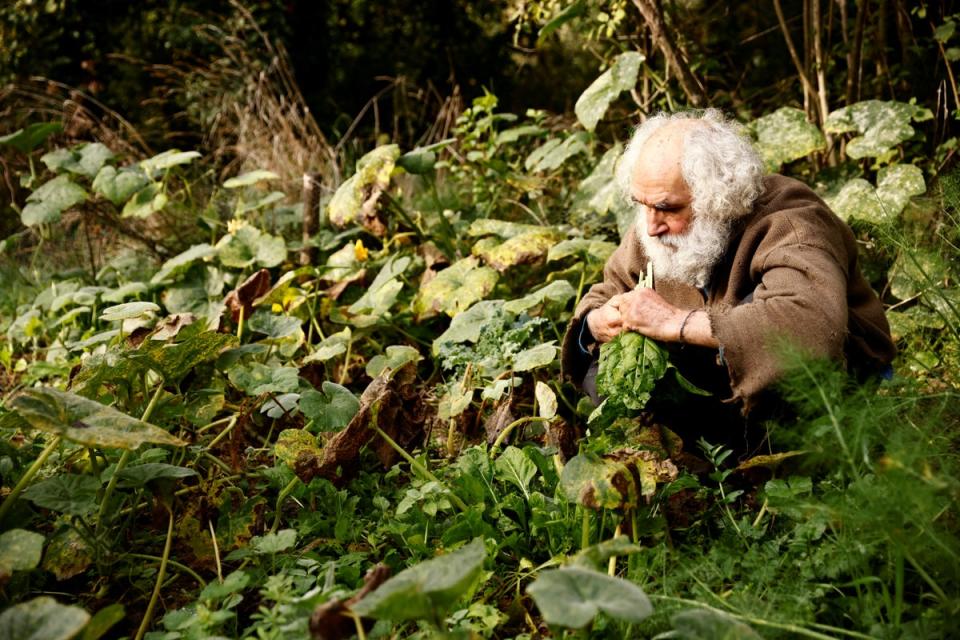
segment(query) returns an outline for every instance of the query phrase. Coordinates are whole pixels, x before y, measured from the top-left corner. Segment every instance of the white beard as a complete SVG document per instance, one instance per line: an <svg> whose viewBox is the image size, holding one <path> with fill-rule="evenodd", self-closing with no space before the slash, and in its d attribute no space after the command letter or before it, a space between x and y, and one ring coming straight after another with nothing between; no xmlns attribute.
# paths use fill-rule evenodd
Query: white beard
<svg viewBox="0 0 960 640"><path fill-rule="evenodd" d="M655 279L671 280L702 288L706 287L714 267L726 252L731 233L730 223L707 218L693 218L686 232L681 235L662 235L658 237L651 237L645 232L646 222L644 214L638 214L635 231L653 268Z"/></svg>

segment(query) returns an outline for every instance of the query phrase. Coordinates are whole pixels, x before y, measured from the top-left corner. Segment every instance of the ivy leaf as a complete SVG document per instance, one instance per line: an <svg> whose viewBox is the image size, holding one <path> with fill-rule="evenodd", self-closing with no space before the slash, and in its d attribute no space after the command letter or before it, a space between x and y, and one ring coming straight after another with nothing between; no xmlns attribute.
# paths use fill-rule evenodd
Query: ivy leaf
<svg viewBox="0 0 960 640"><path fill-rule="evenodd" d="M831 133L840 133L855 132L860 134L849 141L846 148L847 155L855 159L881 156L897 145L913 136L915 132L910 121L922 121L932 118L930 111L924 108L906 103L893 101L866 100L831 112L826 119L824 130Z"/></svg>
<svg viewBox="0 0 960 640"><path fill-rule="evenodd" d="M0 636L6 640L69 640L79 634L90 619L90 615L80 607L61 605L49 596L42 596L14 605L0 613Z"/></svg>
<svg viewBox="0 0 960 640"><path fill-rule="evenodd" d="M36 568L40 562L45 539L43 535L22 529L16 528L3 532L0 536L0 576L8 575L15 571L24 571Z"/></svg>
<svg viewBox="0 0 960 640"><path fill-rule="evenodd" d="M514 446L508 446L494 464L495 476L502 481L508 482L514 485L523 493L525 498L529 499L529 486L537 472L537 468L524 451Z"/></svg>
<svg viewBox="0 0 960 640"><path fill-rule="evenodd" d="M298 370L294 367L272 367L255 362L253 363L237 365L230 369L228 373L228 378L233 385L250 396L257 396L268 393L287 393L296 391L299 385Z"/></svg>
<svg viewBox="0 0 960 640"><path fill-rule="evenodd" d="M777 171L781 165L803 157L825 148L826 142L824 136L818 127L808 122L803 111L792 107L783 107L754 121L750 127L756 135L756 146L769 171Z"/></svg>
<svg viewBox="0 0 960 640"><path fill-rule="evenodd" d="M51 478L37 483L28 487L23 493L23 497L41 507L70 515L83 516L94 512L97 508L97 493L101 484L100 480L96 477L88 475L68 474L61 474Z"/></svg>
<svg viewBox="0 0 960 640"><path fill-rule="evenodd" d="M559 167L567 160L574 155L588 151L587 144L591 135L585 132L577 132L563 139L556 138L549 140L530 154L526 159L524 163L525 168L532 173L554 170Z"/></svg>
<svg viewBox="0 0 960 640"><path fill-rule="evenodd" d="M63 211L87 199L87 193L82 187L71 181L67 175L61 175L47 182L38 188L28 196L26 205L21 212L21 219L24 225L33 226L43 223L51 223L59 220Z"/></svg>
<svg viewBox="0 0 960 640"><path fill-rule="evenodd" d="M452 317L465 310L492 291L498 279L497 272L489 267L480 266L478 259L471 256L457 261L439 273L429 282L419 289L413 303L413 310L418 319L422 320L443 313Z"/></svg>
<svg viewBox="0 0 960 640"><path fill-rule="evenodd" d="M547 623L571 628L581 628L587 625L601 612L613 618L632 623L640 622L653 613L652 605L643 590L631 582L582 567L571 567L541 572L537 579L527 587L527 591L533 599Z"/></svg>
<svg viewBox="0 0 960 640"><path fill-rule="evenodd" d="M105 165L99 170L92 184L92 189L115 205L119 205L127 201L136 193L145 187L149 182L149 178L137 167L117 169L111 165Z"/></svg>
<svg viewBox="0 0 960 640"><path fill-rule="evenodd" d="M360 404L358 398L346 387L330 381L324 381L319 391L312 389L303 392L300 399L300 409L306 418L313 421L317 428L324 432L339 431L348 425L359 410Z"/></svg>
<svg viewBox="0 0 960 640"><path fill-rule="evenodd" d="M11 401L11 406L34 428L59 434L67 439L85 446L126 449L134 449L145 443L180 446L186 443L159 427L133 418L113 408L74 394L50 388L37 387L22 391Z"/></svg>
<svg viewBox="0 0 960 640"><path fill-rule="evenodd" d="M351 607L356 614L377 619L387 619L398 622L408 620L441 618L455 603L471 591L481 574L486 551L483 539L478 537L468 544L455 551L430 559L408 568L388 580Z"/></svg>
<svg viewBox="0 0 960 640"><path fill-rule="evenodd" d="M617 98L623 91L627 91L635 87L641 63L645 61L645 56L638 52L630 51L621 54L616 57L610 67L594 80L578 99L575 105L575 112L579 121L587 131L593 131L613 100Z"/></svg>
<svg viewBox="0 0 960 640"><path fill-rule="evenodd" d="M270 181L279 179L279 176L274 172L266 170L254 170L226 180L223 184L224 188L231 189L235 189L248 186L252 186L262 181Z"/></svg>
<svg viewBox="0 0 960 640"><path fill-rule="evenodd" d="M7 145L12 147L24 154L27 154L40 145L51 135L62 131L62 126L58 123L33 123L24 128L7 135L0 137L0 145Z"/></svg>

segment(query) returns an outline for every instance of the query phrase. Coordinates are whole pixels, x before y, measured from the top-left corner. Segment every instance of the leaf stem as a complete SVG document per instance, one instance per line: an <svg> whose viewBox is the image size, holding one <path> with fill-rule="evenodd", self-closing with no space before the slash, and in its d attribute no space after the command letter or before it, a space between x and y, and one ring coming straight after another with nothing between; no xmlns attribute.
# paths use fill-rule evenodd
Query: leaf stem
<svg viewBox="0 0 960 640"><path fill-rule="evenodd" d="M187 574L195 580L200 585L201 589L206 587L207 583L201 576L188 566L172 559L168 559L167 564L176 569ZM146 560L158 561L158 560L162 561L162 558L153 555L137 553L128 553L124 554L128 557Z"/></svg>
<svg viewBox="0 0 960 640"><path fill-rule="evenodd" d="M451 503L462 512L468 511L468 507L445 483L438 478L412 456L401 447L375 423L371 423L370 427L392 448L411 465L412 468L428 479L444 487L448 492Z"/></svg>
<svg viewBox="0 0 960 640"><path fill-rule="evenodd" d="M551 419L538 416L524 416L507 425L500 433L491 446L490 451L491 457L499 447L516 427L529 422L550 422Z"/></svg>
<svg viewBox="0 0 960 640"><path fill-rule="evenodd" d="M165 576L171 548L173 533L174 518L172 509L168 508L168 528L163 552L154 589L152 594L146 611L137 632L134 640L142 640L151 622Z"/></svg>
<svg viewBox="0 0 960 640"><path fill-rule="evenodd" d="M49 442L40 455L28 469L20 479L9 495L5 498L0 508L0 523L2 521L18 498L20 494L27 486L48 458L61 442L61 436L57 435Z"/></svg>
<svg viewBox="0 0 960 640"><path fill-rule="evenodd" d="M270 530L270 533L276 533L279 528L282 512L281 508L283 503L300 482L299 478L295 476L281 491L277 499L275 507L275 515L273 523Z"/></svg>

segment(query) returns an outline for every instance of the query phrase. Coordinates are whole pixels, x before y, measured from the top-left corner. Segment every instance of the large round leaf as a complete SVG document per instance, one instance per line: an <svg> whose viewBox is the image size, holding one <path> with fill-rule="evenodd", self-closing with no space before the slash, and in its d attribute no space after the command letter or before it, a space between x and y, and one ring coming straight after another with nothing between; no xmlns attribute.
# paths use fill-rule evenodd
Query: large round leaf
<svg viewBox="0 0 960 640"><path fill-rule="evenodd" d="M933 115L928 109L902 102L892 101L866 100L834 111L829 114L824 125L825 131L833 133L855 132L861 134L855 137L847 144L846 153L852 158L876 157L884 154L897 145L912 137L915 132L910 122L930 119Z"/></svg>
<svg viewBox="0 0 960 640"><path fill-rule="evenodd" d="M49 223L58 221L63 211L85 200L87 195L84 189L70 180L69 176L61 175L47 182L32 193L27 199L27 203L21 213L21 219L24 225L31 226L43 223Z"/></svg>
<svg viewBox="0 0 960 640"><path fill-rule="evenodd" d="M83 516L91 513L97 509L97 493L101 485L100 480L96 477L88 475L68 474L61 474L28 487L23 493L23 497L41 507L70 515Z"/></svg>
<svg viewBox="0 0 960 640"><path fill-rule="evenodd" d="M78 607L62 605L49 596L40 596L32 600L15 605L0 614L0 638L7 640L69 640L77 635L89 621L91 615Z"/></svg>
<svg viewBox="0 0 960 640"><path fill-rule="evenodd" d="M791 107L783 107L754 121L751 126L757 137L756 145L769 171L777 171L781 165L806 156L825 147L825 138L819 128L807 121L806 116L802 110Z"/></svg>
<svg viewBox="0 0 960 640"><path fill-rule="evenodd" d="M486 554L485 544L481 538L475 538L472 542L453 552L428 560L402 571L351 607L356 614L368 617L397 621L423 619L435 619L448 612L449 608L472 589L481 573Z"/></svg>
<svg viewBox="0 0 960 640"><path fill-rule="evenodd" d="M421 319L427 318L442 313L453 316L467 309L475 302L485 297L494 287L498 279L497 272L489 267L480 266L478 259L472 256L457 261L445 269L419 290L413 302L414 313Z"/></svg>
<svg viewBox="0 0 960 640"><path fill-rule="evenodd" d="M631 582L588 569L576 567L543 572L527 589L548 624L580 629L587 625L601 612L614 618L633 623L642 621L654 611L644 591Z"/></svg>
<svg viewBox="0 0 960 640"><path fill-rule="evenodd" d="M149 443L182 446L184 442L161 428L134 418L115 409L83 397L51 388L31 388L21 392L12 401L10 406L35 428L59 434L67 439L89 447L134 449L144 443Z"/></svg>
<svg viewBox="0 0 960 640"><path fill-rule="evenodd" d="M34 568L40 563L44 539L43 535L22 529L12 529L0 534L0 576L11 573L15 570L29 570Z"/></svg>
<svg viewBox="0 0 960 640"><path fill-rule="evenodd" d="M589 131L593 131L599 121L603 116L612 101L618 97L620 93L631 89L635 86L641 63L645 60L644 54L633 51L628 51L617 56L609 69L602 73L584 92L578 99L575 105L575 112L579 122Z"/></svg>

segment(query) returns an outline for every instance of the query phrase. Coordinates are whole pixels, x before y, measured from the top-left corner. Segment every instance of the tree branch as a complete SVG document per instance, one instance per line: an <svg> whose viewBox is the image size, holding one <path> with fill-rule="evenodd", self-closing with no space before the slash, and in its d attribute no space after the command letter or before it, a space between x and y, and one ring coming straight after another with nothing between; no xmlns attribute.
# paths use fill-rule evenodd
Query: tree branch
<svg viewBox="0 0 960 640"><path fill-rule="evenodd" d="M650 30L652 38L664 56L668 66L674 73L691 105L698 107L703 105L708 101L703 87L691 71L688 64L679 54L664 20L662 12L654 0L631 0L639 11Z"/></svg>

